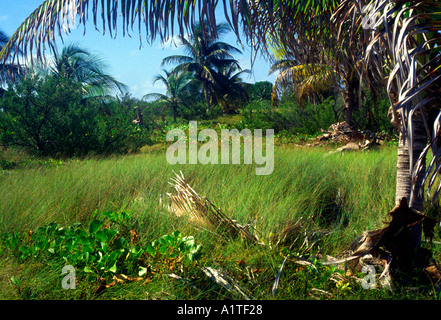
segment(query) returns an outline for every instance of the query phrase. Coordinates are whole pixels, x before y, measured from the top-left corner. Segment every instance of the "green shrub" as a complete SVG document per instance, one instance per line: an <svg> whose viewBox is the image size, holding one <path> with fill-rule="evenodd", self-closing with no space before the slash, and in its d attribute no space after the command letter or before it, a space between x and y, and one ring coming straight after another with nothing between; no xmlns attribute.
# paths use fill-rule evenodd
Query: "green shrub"
<svg viewBox="0 0 441 320"><path fill-rule="evenodd" d="M239 126L240 129L246 128L255 129L274 129L276 134L285 131L300 134L313 134L317 132L321 129L327 129L330 125L338 120L334 112L335 102L333 98L328 98L323 103L316 105L307 102L303 107L299 107L294 101L284 103L276 107L271 107L271 102L266 100L253 102L247 105L242 111L243 119Z"/></svg>
<svg viewBox="0 0 441 320"><path fill-rule="evenodd" d="M194 237L190 236L185 237L178 231L162 236L156 240L144 246L136 243L133 236L137 232L128 228L128 222L130 215L124 212L102 212L106 219L95 219L89 222L86 228L80 223L75 223L67 227L63 227L56 223L51 223L45 226L38 227L35 231L30 231L26 233L3 233L0 237L0 254L4 252L13 256L21 262L31 259L45 259L48 264L53 263L56 267L61 259L66 265L71 265L81 272L102 277L116 273L133 274L144 276L151 265L156 269L160 269L166 260L169 263L193 262L201 257L202 246L195 244Z"/></svg>
<svg viewBox="0 0 441 320"><path fill-rule="evenodd" d="M109 103L99 102L95 100L83 99L80 85L73 82L52 76L40 77L31 74L15 84L10 86L0 101L0 143L6 146L20 146L40 156L58 156L65 157L86 155L92 152L99 153L125 152L138 149L148 142L148 133L132 123L133 117L122 109L117 103Z"/></svg>

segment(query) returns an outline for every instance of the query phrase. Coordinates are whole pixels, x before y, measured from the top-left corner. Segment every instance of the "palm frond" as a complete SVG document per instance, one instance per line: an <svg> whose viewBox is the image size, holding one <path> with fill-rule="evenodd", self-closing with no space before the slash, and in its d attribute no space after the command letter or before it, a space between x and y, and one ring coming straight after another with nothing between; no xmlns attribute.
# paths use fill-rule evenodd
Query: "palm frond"
<svg viewBox="0 0 441 320"><path fill-rule="evenodd" d="M367 38L364 68L379 73L381 78L387 78L387 89L393 110L400 118L400 131L405 140L405 146L409 151L410 175L412 179L412 189L410 199L411 206L415 199L420 185L424 185L429 178L428 193L432 188L439 169L436 165L441 155L437 150L438 140L441 134L439 126L430 129L428 124L427 113L430 109L439 111L441 107L438 96L441 89L440 83L441 77L441 59L439 47L441 43L441 3L434 1L401 1L379 0L365 2L360 0L355 1L343 0L335 14L337 22L343 16L355 15L362 26ZM413 152L415 148L414 133L414 123L416 115L422 117L430 142L416 160ZM425 158L431 149L433 157L424 175L422 184L418 182L420 175L425 168ZM431 198L435 199L440 189L439 186Z"/></svg>
<svg viewBox="0 0 441 320"><path fill-rule="evenodd" d="M161 66L163 66L169 64L184 64L189 63L194 61L195 60L191 57L183 55L174 55L172 56L168 56L162 59Z"/></svg>
<svg viewBox="0 0 441 320"><path fill-rule="evenodd" d="M295 91L299 103L301 104L304 99L319 94L332 88L336 85L338 74L331 66L314 64L315 65L296 65L288 67L289 63L278 64L283 69L276 78L273 87L273 101L276 97L280 97L287 88Z"/></svg>
<svg viewBox="0 0 441 320"><path fill-rule="evenodd" d="M81 47L77 44L70 44L62 48L61 54L53 47L53 60L46 64L38 64L35 68L40 75L51 74L64 79L68 79L77 83L82 84L84 93L88 98L96 95L104 96L109 95L114 91L122 92L127 91L128 87L112 76L106 73L107 66L99 56L91 54L89 51Z"/></svg>
<svg viewBox="0 0 441 320"><path fill-rule="evenodd" d="M131 31L137 23L141 43L143 30L147 40L151 41L159 36L163 40L173 36L175 23L177 23L180 35L184 35L185 31L192 30L196 18L206 21L206 26L215 34L224 32L225 26L217 30L212 26L216 26L216 18L214 14L217 1L176 1L157 1L153 2L144 0L107 1L101 0L46 0L26 18L9 40L0 53L0 63L4 64L8 59L15 62L19 57L16 52L22 51L24 61L32 57L35 50L37 61L43 61L46 47L54 44L57 37L61 38L69 34L73 25L82 24L86 32L86 22L91 16L96 30L100 29L103 34L109 33L111 37L116 37L118 33L118 19L122 19L123 36ZM233 3L229 6L233 9Z"/></svg>

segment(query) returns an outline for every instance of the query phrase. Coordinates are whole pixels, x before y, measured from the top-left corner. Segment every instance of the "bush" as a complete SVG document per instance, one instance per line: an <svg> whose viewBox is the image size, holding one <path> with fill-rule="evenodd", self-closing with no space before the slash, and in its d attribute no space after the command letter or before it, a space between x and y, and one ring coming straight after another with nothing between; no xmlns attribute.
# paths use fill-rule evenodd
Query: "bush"
<svg viewBox="0 0 441 320"><path fill-rule="evenodd" d="M272 107L270 101L258 101L250 103L242 110L243 120L239 125L240 129L246 128L255 129L274 129L276 134L285 131L300 134L313 134L317 132L322 128L327 129L333 123L337 121L333 108L335 103L333 98L328 98L322 103L318 105L307 103L303 107L299 107L294 101L286 102L277 107Z"/></svg>
<svg viewBox="0 0 441 320"><path fill-rule="evenodd" d="M100 153L126 152L130 150L137 150L148 141L147 133L132 123L133 118L115 102L106 104L88 99L83 99L80 85L71 81L65 80L52 76L41 77L30 75L17 82L14 86L10 85L0 102L0 143L6 146L20 146L40 156L58 156L62 157L83 156L92 152Z"/></svg>
<svg viewBox="0 0 441 320"><path fill-rule="evenodd" d="M178 231L164 235L156 240L145 245L137 242L137 232L130 227L129 222L130 214L123 212L109 212L101 213L106 218L89 221L86 226L79 223L75 223L66 227L53 223L22 233L0 233L0 254L4 252L21 263L30 260L44 259L45 263L57 265L57 262L61 261L68 265L72 265L82 273L96 275L103 277L120 273L134 275L145 276L148 270L146 266L150 268L161 269L166 261L168 265L175 264L185 264L189 265L199 259L202 254L202 245L196 244L193 236L184 236Z"/></svg>
<svg viewBox="0 0 441 320"><path fill-rule="evenodd" d="M248 94L249 98L250 101L254 101L271 100L272 88L273 84L271 82L267 81L261 81L253 84L249 84L247 87Z"/></svg>

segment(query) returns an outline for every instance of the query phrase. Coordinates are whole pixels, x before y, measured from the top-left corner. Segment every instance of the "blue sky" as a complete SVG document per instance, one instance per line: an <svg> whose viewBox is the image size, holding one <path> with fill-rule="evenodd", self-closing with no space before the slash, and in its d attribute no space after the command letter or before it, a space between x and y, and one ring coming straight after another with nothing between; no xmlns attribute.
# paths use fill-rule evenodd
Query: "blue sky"
<svg viewBox="0 0 441 320"><path fill-rule="evenodd" d="M77 27L69 36L63 36L65 44L77 43L82 47L101 57L108 67L108 72L122 82L129 86L129 91L133 96L140 98L145 94L155 92L163 92L163 88L160 83L153 84L153 77L161 72L161 62L164 57L177 54L185 54L182 50L169 43L164 46L158 41L149 45L143 38L143 46L140 50L140 43L136 28L132 34L132 38L122 36L121 28L116 39L112 39L108 33L104 35L94 29L92 20L90 15L89 20L86 24L86 33L83 37L83 25ZM44 0L0 0L0 28L10 36L33 10L35 10ZM268 81L274 82L275 75L267 76L271 64L258 56L252 70L252 75L243 77L245 82ZM249 48L244 48L241 55L234 55L243 69L250 68L251 64ZM221 40L237 47L235 34L232 32ZM60 41L59 49L63 46Z"/></svg>

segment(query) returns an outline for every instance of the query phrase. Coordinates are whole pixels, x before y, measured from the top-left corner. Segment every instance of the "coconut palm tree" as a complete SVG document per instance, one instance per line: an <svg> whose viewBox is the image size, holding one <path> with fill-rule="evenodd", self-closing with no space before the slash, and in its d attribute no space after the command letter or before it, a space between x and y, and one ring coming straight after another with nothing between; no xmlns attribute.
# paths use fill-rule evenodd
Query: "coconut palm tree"
<svg viewBox="0 0 441 320"><path fill-rule="evenodd" d="M429 111L436 111L440 109L441 105L436 93L440 91L441 65L441 59L439 47L441 43L441 24L439 19L441 15L441 4L428 1L408 2L401 2L397 3L385 0L379 0L366 3L360 1L355 1L355 5L344 0L335 15L337 19L342 15L350 14L358 16L367 34L365 68L376 71L385 78L391 104L400 135L398 153L396 198L397 204L403 196L409 199L409 205L421 211L424 198L420 192L424 176L428 177L429 171L424 175L425 155L431 146L434 153L434 160L438 157L435 143L439 134L438 117L432 120L428 118ZM384 67L379 66L378 59L379 55L386 58L382 60ZM435 121L435 126L431 129L428 124ZM427 139L432 142L427 146ZM433 164L428 169L434 169ZM434 186L432 181L429 187ZM432 173L436 176L437 171Z"/></svg>
<svg viewBox="0 0 441 320"><path fill-rule="evenodd" d="M424 196L424 186L426 185L429 193L433 187L440 169L439 161L441 154L439 147L441 111L441 102L438 96L441 89L441 58L439 46L441 45L441 3L428 1L396 2L381 0L367 2L359 1L350 2L344 0L335 15L338 20L342 15L351 14L358 17L367 36L365 59L365 66L384 76L395 121L399 134L399 140L397 162L397 174L395 200L397 205L404 199L408 199L409 207L421 211L423 210ZM422 224L417 224L410 229L411 241L408 250L414 253L413 260L420 249ZM432 153L432 159L426 169L426 157L430 149ZM437 197L441 187L440 183L432 195L432 201ZM385 57L379 64L378 57Z"/></svg>
<svg viewBox="0 0 441 320"><path fill-rule="evenodd" d="M246 87L246 83L243 82L242 76L246 74L251 74L250 69L242 69L236 64L230 64L218 69L218 72L214 74L215 78L215 88L214 92L216 99L222 107L224 113L234 113L244 103L249 99Z"/></svg>
<svg viewBox="0 0 441 320"><path fill-rule="evenodd" d="M172 64L177 64L174 70L179 71L185 70L193 73L194 77L202 86L207 105L207 113L210 109L211 105L218 102L219 93L216 89L222 85L217 82L220 78L220 72L229 66L234 65L238 66L238 62L233 57L232 53L242 53L238 49L226 43L219 41L220 37L230 31L229 25L225 23L216 24L216 34L211 32L206 26L201 23L197 23L194 27L193 32L187 40L184 36L179 36L179 40L187 55L175 55L164 58L161 65Z"/></svg>
<svg viewBox="0 0 441 320"><path fill-rule="evenodd" d="M166 90L166 94L156 93L152 93L144 95L143 99L153 98L165 103L165 107L171 108L172 113L174 122L176 122L176 118L179 106L185 104L184 99L184 95L192 78L190 72L180 72L178 73L169 71L162 69L165 75L157 75L154 80L154 84L159 81L165 85Z"/></svg>
<svg viewBox="0 0 441 320"><path fill-rule="evenodd" d="M88 50L82 48L76 44L71 44L64 47L60 53L55 49L53 50L54 54L52 61L45 65L37 67L39 73L44 74L48 73L64 79L66 79L81 84L84 98L99 97L104 97L110 95L116 90L121 92L125 91L127 87L110 75L105 72L106 67L101 58L96 55L91 54Z"/></svg>
<svg viewBox="0 0 441 320"><path fill-rule="evenodd" d="M362 98L361 81L366 82L370 86L371 91L376 89L368 77L363 78L359 70L362 60L362 47L360 43L361 38L360 34L353 35L347 21L342 21L339 31L340 38L335 37L335 30L329 27L323 27L321 22L328 19L329 13L336 9L335 2L322 2L311 8L310 13L301 15L291 12L293 20L289 22L292 29L298 31L287 35L283 26L287 23L284 16L275 15L272 22L266 29L266 34L259 35L258 38L266 43L266 49L276 61L270 70L270 74L279 70L279 74L274 84L273 100L286 88L296 86L296 96L300 105L306 97L315 101L319 98L321 93L331 90L342 94L345 107L345 120L349 125L353 125L353 111L361 106ZM299 6L303 5L300 0ZM303 12L300 8L299 12Z"/></svg>
<svg viewBox="0 0 441 320"><path fill-rule="evenodd" d="M282 94L286 89L293 90L300 105L301 105L305 99L316 100L317 96L330 90L337 91L337 90L342 91L343 89L339 81L340 76L338 72L331 66L325 64L303 65L298 65L295 60L287 59L283 59L275 62L271 67L268 74L279 72L273 85L272 96L272 102L279 99Z"/></svg>

